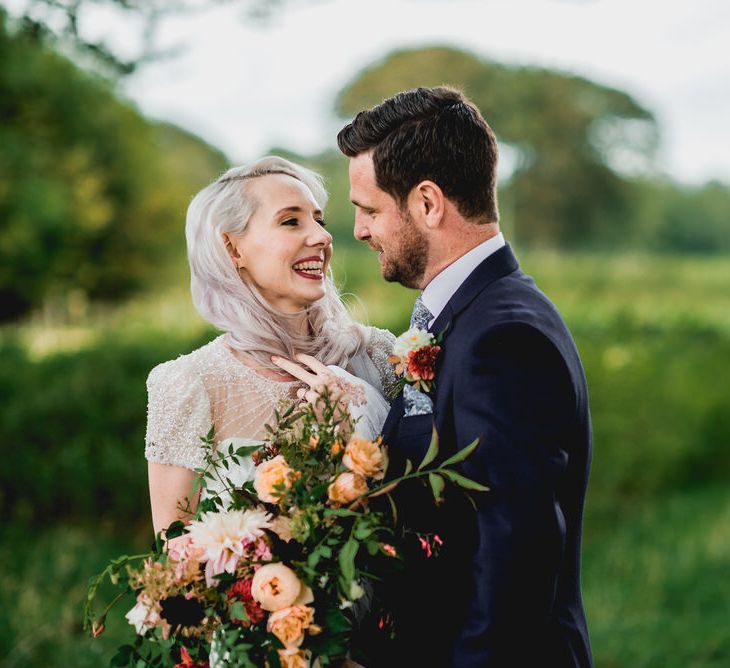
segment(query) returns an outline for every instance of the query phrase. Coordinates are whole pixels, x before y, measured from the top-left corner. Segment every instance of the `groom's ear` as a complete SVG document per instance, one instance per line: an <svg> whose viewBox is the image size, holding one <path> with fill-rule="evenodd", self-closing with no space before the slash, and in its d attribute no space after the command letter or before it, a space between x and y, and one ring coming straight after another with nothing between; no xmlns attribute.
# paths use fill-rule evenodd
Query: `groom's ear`
<svg viewBox="0 0 730 668"><path fill-rule="evenodd" d="M425 227L429 229L435 229L441 225L445 210L445 198L442 190L435 182L428 180L424 180L417 184L412 190L409 197L409 203L411 210Z"/></svg>

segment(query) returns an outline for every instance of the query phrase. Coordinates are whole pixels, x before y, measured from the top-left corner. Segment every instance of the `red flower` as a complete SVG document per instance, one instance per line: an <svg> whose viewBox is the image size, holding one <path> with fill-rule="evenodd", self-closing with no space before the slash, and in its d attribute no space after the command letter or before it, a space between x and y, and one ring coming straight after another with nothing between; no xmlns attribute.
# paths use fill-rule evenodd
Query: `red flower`
<svg viewBox="0 0 730 668"><path fill-rule="evenodd" d="M194 662L186 647L182 646L181 649L181 663L175 664L174 668L209 668L208 662L202 661Z"/></svg>
<svg viewBox="0 0 730 668"><path fill-rule="evenodd" d="M238 618L232 618L231 621L238 623L246 627L259 622L263 619L265 615L264 611L260 606L253 598L251 592L252 578L237 580L228 591L227 594L229 600L242 602L245 608L248 619Z"/></svg>
<svg viewBox="0 0 730 668"><path fill-rule="evenodd" d="M435 363L437 355L440 350L440 346L432 345L413 351L408 351L408 356L407 373L415 380L432 380L435 375Z"/></svg>

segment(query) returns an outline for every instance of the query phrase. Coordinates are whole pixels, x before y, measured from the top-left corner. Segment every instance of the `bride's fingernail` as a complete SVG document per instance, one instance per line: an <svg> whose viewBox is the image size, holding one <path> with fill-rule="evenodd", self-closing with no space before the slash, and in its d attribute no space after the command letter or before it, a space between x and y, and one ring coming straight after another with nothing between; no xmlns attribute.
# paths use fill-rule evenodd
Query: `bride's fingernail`
<svg viewBox="0 0 730 668"><path fill-rule="evenodd" d="M275 355L273 355L269 358L274 362L275 362L279 360L279 357Z"/></svg>

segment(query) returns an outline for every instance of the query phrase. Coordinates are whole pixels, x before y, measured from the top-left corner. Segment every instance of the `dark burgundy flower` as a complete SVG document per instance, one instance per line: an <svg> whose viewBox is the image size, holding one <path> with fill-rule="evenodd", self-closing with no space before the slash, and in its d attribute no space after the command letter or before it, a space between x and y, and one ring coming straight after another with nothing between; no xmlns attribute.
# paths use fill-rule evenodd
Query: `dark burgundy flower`
<svg viewBox="0 0 730 668"><path fill-rule="evenodd" d="M408 353L408 363L407 370L414 380L433 380L435 373L435 363L437 355L440 350L440 346L431 345Z"/></svg>
<svg viewBox="0 0 730 668"><path fill-rule="evenodd" d="M201 602L194 598L187 598L183 595L179 595L160 600L161 612L161 617L169 623L173 628L182 627L193 627L198 625L204 619L204 606Z"/></svg>

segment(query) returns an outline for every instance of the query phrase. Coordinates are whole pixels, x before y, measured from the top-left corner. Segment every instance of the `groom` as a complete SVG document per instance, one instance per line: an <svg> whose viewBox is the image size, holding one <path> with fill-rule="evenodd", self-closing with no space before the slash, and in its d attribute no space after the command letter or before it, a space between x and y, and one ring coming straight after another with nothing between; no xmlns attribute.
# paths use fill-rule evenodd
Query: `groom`
<svg viewBox="0 0 730 668"><path fill-rule="evenodd" d="M440 458L447 458L479 437L479 449L460 466L465 475L490 488L476 498L476 513L460 490L448 489L444 504L437 508L420 485L399 487L398 509L405 524L424 534L401 577L384 587L385 607L393 611L392 620L375 615L354 646L353 657L370 668L393 666L476 668L587 667L592 663L579 579L582 516L591 455L591 431L585 377L575 344L556 308L521 269L500 231L496 195L497 144L494 134L475 106L456 90L440 87L406 91L359 115L338 134L339 149L350 158L351 198L356 208L354 235L378 252L382 277L422 291L413 309L412 324L444 336L436 362L434 385L427 395L408 385L393 405L382 432L395 467L409 459L417 466L428 448L433 425L440 435ZM430 549L441 548L438 557L429 556Z"/></svg>

